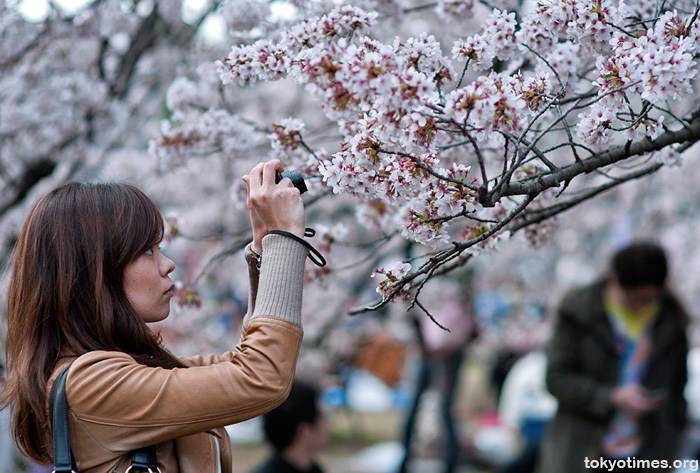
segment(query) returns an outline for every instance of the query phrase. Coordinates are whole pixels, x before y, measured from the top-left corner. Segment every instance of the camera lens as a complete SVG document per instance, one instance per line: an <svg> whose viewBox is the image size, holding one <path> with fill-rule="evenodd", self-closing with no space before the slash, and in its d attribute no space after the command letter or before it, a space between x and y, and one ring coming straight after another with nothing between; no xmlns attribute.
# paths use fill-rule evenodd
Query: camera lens
<svg viewBox="0 0 700 473"><path fill-rule="evenodd" d="M276 172L276 183L279 183L282 179L286 177L290 179L292 183L300 192L302 194L308 190L306 186L302 175L300 171L296 170L292 170L279 173L281 172Z"/></svg>

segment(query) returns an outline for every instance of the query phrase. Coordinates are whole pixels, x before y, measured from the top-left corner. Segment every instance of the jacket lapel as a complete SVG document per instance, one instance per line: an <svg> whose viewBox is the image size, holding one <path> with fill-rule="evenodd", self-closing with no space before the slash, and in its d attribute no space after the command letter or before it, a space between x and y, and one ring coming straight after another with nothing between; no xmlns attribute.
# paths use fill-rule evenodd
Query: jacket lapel
<svg viewBox="0 0 700 473"><path fill-rule="evenodd" d="M600 345L616 357L619 357L614 334L612 326L604 306L604 299L605 283L603 282L595 286L591 294L591 299L587 302L591 312L590 317L586 317L590 322L589 332L599 341Z"/></svg>

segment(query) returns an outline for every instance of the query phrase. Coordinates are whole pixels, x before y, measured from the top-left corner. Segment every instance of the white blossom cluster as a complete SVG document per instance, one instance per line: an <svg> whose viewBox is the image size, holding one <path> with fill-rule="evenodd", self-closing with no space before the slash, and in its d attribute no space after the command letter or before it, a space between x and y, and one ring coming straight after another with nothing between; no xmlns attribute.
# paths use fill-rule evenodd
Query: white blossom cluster
<svg viewBox="0 0 700 473"><path fill-rule="evenodd" d="M491 68L494 59L507 60L513 58L517 50L515 30L516 25L515 14L495 9L484 24L484 34L471 36L464 40L458 39L454 44L452 51L453 58L465 61L471 61L472 67L476 70L485 70Z"/></svg>
<svg viewBox="0 0 700 473"><path fill-rule="evenodd" d="M181 164L193 156L201 156L217 152L222 152L228 155L234 155L241 151L247 151L255 145L255 135L251 126L226 110L214 109L203 112L194 111L184 112L178 111L168 120L164 120L161 124L160 136L152 141L150 145L150 152L158 157L162 166L173 166Z"/></svg>
<svg viewBox="0 0 700 473"><path fill-rule="evenodd" d="M251 45L233 47L225 60L217 62L220 78L224 84L236 82L239 84L278 79L284 76L290 66L291 58L304 48L312 48L317 45L324 45L328 42L332 42L351 34L361 34L374 24L377 13L366 13L358 8L343 6L335 9L326 15L309 19L286 30L278 41L264 39L257 41Z"/></svg>
<svg viewBox="0 0 700 473"><path fill-rule="evenodd" d="M464 166L447 171L438 169L439 160L434 152L435 118L430 108L438 104L438 88L452 80L454 73L450 63L440 52L439 45L433 36L424 35L402 42L397 40L390 46L363 36L342 37L341 33L350 31L348 24L366 25L373 18L356 9L336 9L325 18L315 20L317 28L333 31L332 35L326 37L311 27L314 22L309 21L289 30L294 46L307 45L287 61L288 73L320 100L324 111L329 118L339 121L348 140L334 157L323 162L319 169L324 180L336 192L386 200L388 205L400 206L400 225L404 233L421 242L437 245L447 241L446 223L439 220L452 214L476 211L473 197L464 187L445 184L420 166L449 174L468 174L468 168ZM231 57L238 57L246 47L232 49L224 74L246 68L232 67ZM328 18L343 18L341 25L331 28L327 25ZM280 148L280 137L273 140L273 147Z"/></svg>
<svg viewBox="0 0 700 473"><path fill-rule="evenodd" d="M611 85L608 77L620 80L620 85L635 84L634 91L640 94L641 98L653 104L659 105L670 99L678 99L682 94L692 92L691 80L696 74L694 56L697 50L700 28L697 22L692 25L686 25L687 19L681 17L675 12L666 12L656 23L655 27L647 30L645 35L635 38L627 38L618 33L611 43L615 46L615 54L609 61L612 67L606 67L601 71L601 77L598 81L602 92L609 90Z"/></svg>
<svg viewBox="0 0 700 473"><path fill-rule="evenodd" d="M396 290L395 285L398 281L409 273L412 267L410 263L398 262L388 269L384 268L377 268L372 272L372 277L376 277L379 276L379 281L377 285L376 292L384 296L389 296L392 292ZM409 287L399 289L396 296L407 298L409 296L410 284Z"/></svg>
<svg viewBox="0 0 700 473"><path fill-rule="evenodd" d="M302 144L302 135L306 126L300 119L291 117L282 120L277 124L273 124L272 132L269 136L273 150L280 152L284 151L289 152L294 152L300 148Z"/></svg>
<svg viewBox="0 0 700 473"><path fill-rule="evenodd" d="M473 16L474 0L438 0L436 8L436 13L438 17L446 21L455 22L463 21L463 20L471 18Z"/></svg>
<svg viewBox="0 0 700 473"><path fill-rule="evenodd" d="M230 0L223 4L220 11L223 18L229 30L233 32L248 31L258 26L270 15L271 11L269 3L265 1L253 0Z"/></svg>
<svg viewBox="0 0 700 473"><path fill-rule="evenodd" d="M473 195L459 184L470 184L469 168L462 165L455 165L450 169L437 168L437 174L447 179L438 178L426 171L425 167L434 168L437 162L436 156L429 154L414 158L402 157L396 158L378 168L374 166L370 169L351 163L356 154L349 150L335 155L331 161L324 161L319 168L324 180L337 193L344 192L355 196L385 201L385 206L398 210L393 215L394 222L398 224L404 236L424 244L436 247L449 241L448 222L450 216L477 212L480 208ZM356 151L361 152L364 144L355 141Z"/></svg>
<svg viewBox="0 0 700 473"><path fill-rule="evenodd" d="M688 18L682 18L675 12L667 12L659 18L654 27L646 30L643 35L632 37L617 32L610 41L614 52L608 59L598 58L598 77L595 84L598 88L598 101L591 106L591 112L580 113L577 133L587 144L596 149L600 149L609 143L616 129L626 128L628 132L625 136L632 140L639 129L654 141L662 132L663 115L656 120L650 120L644 116L622 125L617 118L618 114L625 106L625 97L633 93L650 104L662 107L670 100L679 98L684 94L692 92L692 81L697 74L695 57L700 29L697 23L687 25Z"/></svg>
<svg viewBox="0 0 700 473"><path fill-rule="evenodd" d="M337 122L345 138L340 150L318 168L326 184L336 192L375 200L396 211L403 236L436 247L449 241L448 224L452 217L480 210L466 179L461 186L445 178L450 172L442 168L437 145L449 141L449 133L461 132L484 144L503 144L503 138L525 134L552 103L557 87L568 88L589 62L583 52L597 62L599 78L595 82L600 96L589 112L581 113L576 135L592 148L608 145L616 129L644 132L653 139L663 132L663 119L646 115L622 124L618 117L625 94L635 93L652 104L685 93L694 74L695 26L683 29L684 21L675 13L666 13L638 38L619 31L628 22L626 4L609 0L539 0L531 13L518 24L514 13L494 9L484 23L483 33L454 41L452 58L467 62L475 70L490 69L496 59L510 62L519 54L536 54L534 72L489 72L470 83L445 93L457 77L452 64L442 53L440 42L427 34L387 44L365 36L377 18L357 8L342 7L289 28L276 43L265 39L248 46L235 46L227 59L218 65L223 83L271 80L289 75L317 99L328 118ZM278 133L287 127L276 128L272 146L279 150L281 140L289 140L295 133ZM439 7L466 10L470 2L441 2ZM468 173L469 167L460 164L459 172Z"/></svg>
<svg viewBox="0 0 700 473"><path fill-rule="evenodd" d="M303 136L306 126L304 122L298 118L294 117L289 117L272 124L271 131L268 135L272 150L273 155L281 160L287 168L299 170L303 175L310 176L316 173L316 169L318 164L319 155L323 156L326 152L322 150L317 151L315 155L310 152L305 145L303 140ZM309 181L306 186L313 191L315 181Z"/></svg>
<svg viewBox="0 0 700 473"><path fill-rule="evenodd" d="M218 107L219 97L210 80L215 77L211 66L203 65L193 70L192 77L180 76L173 81L166 93L166 106L173 113L169 118L161 122L159 135L149 143L149 152L157 157L162 167L169 167L183 164L190 157L205 156L219 151L229 156L234 156L251 150L257 143L258 139L253 126L227 110Z"/></svg>
<svg viewBox="0 0 700 473"><path fill-rule="evenodd" d="M622 25L623 18L616 2L605 0L538 0L534 14L554 38L563 33L569 39L581 44L591 53L604 53L610 50L609 41L613 34L615 25Z"/></svg>
<svg viewBox="0 0 700 473"><path fill-rule="evenodd" d="M430 34L384 42L371 36L380 16L355 6L343 6L291 26L272 37L233 47L227 57L215 65L222 83L245 85L287 78L296 82L318 101L325 116L337 125L343 138L336 153L321 159L316 171L303 138L305 124L297 118L278 120L270 127L268 136L274 156L282 157L311 174L317 173L336 195L342 193L364 200L356 209L359 220L386 230L390 220L404 237L437 248L451 241L455 224L463 225L460 238L469 238L489 230L488 226L465 224L463 218L482 212L476 193L485 170L499 154L491 151L513 142L528 143L546 130L566 141L576 141L588 152L644 137L654 140L667 130L666 104L690 92L695 77L698 23L690 24L694 10L662 11L649 0L628 5L622 0L536 0L530 12L518 17L514 11L493 8L479 33L457 39L452 45L450 58L443 54L443 44ZM172 115L177 119L164 127L162 140L176 149L222 137L215 147L232 150L226 139L245 142L244 136L223 129L244 126L222 111L206 127L198 128L194 115ZM435 12L442 20L461 21L474 12L474 1L438 1ZM167 105L178 108L203 100L184 81L174 85ZM389 11L400 2L367 2L361 5L388 8L382 15L399 17ZM678 163L672 151L656 154L665 164ZM497 234L479 245L487 248L499 239ZM472 172L478 156L481 173ZM463 66L461 78L452 61ZM460 154L450 148L461 141ZM251 13L263 18L262 10L251 9Z"/></svg>
<svg viewBox="0 0 700 473"><path fill-rule="evenodd" d="M489 140L494 131L517 134L521 133L527 124L531 113L536 113L543 107L552 88L548 73L542 73L527 78L502 74L492 74L480 77L472 83L448 94L443 114L461 124L479 141Z"/></svg>

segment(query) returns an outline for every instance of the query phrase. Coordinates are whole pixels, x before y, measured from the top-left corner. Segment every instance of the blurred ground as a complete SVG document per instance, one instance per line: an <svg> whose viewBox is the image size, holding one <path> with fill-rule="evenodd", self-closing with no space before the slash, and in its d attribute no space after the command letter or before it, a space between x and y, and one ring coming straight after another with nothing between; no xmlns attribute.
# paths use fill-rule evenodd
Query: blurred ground
<svg viewBox="0 0 700 473"><path fill-rule="evenodd" d="M334 408L327 411L332 437L331 445L320 458L320 463L327 473L391 473L395 471L403 451L399 440L401 435L405 412L401 409L388 409L377 412L364 412L347 408ZM493 471L484 459L475 455L473 441L471 434L482 415L492 411L495 405L490 389L487 366L478 360L472 360L463 364L461 381L454 408L460 428L462 443L458 473L489 473ZM410 473L440 473L441 467L437 442L439 435L439 425L426 426L416 450L418 458L410 464ZM269 453L263 442L238 443L233 440L234 473L247 473ZM255 438L255 428L251 427L251 431L242 433L241 438ZM428 415L425 423L430 423Z"/></svg>
<svg viewBox="0 0 700 473"><path fill-rule="evenodd" d="M320 463L326 473L367 473L379 470L390 472L394 470L383 468L387 465L386 460L387 455L392 456L401 445L395 443L377 444L373 446L368 446L364 444L343 443L331 446L329 450L321 456ZM234 446L233 452L234 458L234 473L248 473L265 458L268 452L265 446L260 445L246 446ZM426 458L417 460L413 463L411 473L440 473L441 463L433 459ZM470 465L461 465L456 473L491 473L489 468Z"/></svg>
<svg viewBox="0 0 700 473"><path fill-rule="evenodd" d="M332 414L334 438L331 446L321 456L319 462L326 473L390 473L394 472L402 451L400 443L395 440L396 432L399 432L404 412L393 410L381 413L342 413L340 417L353 417L343 419ZM266 457L269 452L266 446L260 443L254 444L233 444L234 473L248 473ZM426 457L415 460L411 465L411 473L441 473L441 463L433 458ZM456 473L492 473L488 468L462 462ZM347 434L347 438L338 438Z"/></svg>

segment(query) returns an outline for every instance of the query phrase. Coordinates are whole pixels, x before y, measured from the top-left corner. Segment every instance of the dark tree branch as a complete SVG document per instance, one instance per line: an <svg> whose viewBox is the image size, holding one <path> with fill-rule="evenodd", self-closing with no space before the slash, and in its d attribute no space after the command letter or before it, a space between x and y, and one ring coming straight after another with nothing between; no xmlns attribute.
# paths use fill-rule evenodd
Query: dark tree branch
<svg viewBox="0 0 700 473"><path fill-rule="evenodd" d="M621 177L614 178L612 181L581 193L574 198L541 209L529 210L523 213L523 217L515 224L509 227L512 232L516 232L531 225L539 223L574 207L585 201L590 199L621 184L650 175L659 170L663 165L660 163L655 163L644 168Z"/></svg>
<svg viewBox="0 0 700 473"><path fill-rule="evenodd" d="M129 90L129 83L138 62L143 53L153 46L155 42L155 26L159 17L158 10L158 3L156 3L152 11L142 22L135 35L131 40L131 44L128 50L124 55L121 60L117 75L111 89L111 94L117 98L123 98Z"/></svg>
<svg viewBox="0 0 700 473"><path fill-rule="evenodd" d="M394 297L406 287L415 281L421 276L426 275L426 280L440 267L459 257L463 252L495 235L520 214L532 201L535 196L528 195L499 222L480 235L465 242L454 242L452 247L441 251L431 258L417 270L406 275L393 284L393 289L379 301L358 309L349 312L350 316L370 311L374 311L383 307L394 299ZM419 284L424 279L419 279Z"/></svg>
<svg viewBox="0 0 700 473"><path fill-rule="evenodd" d="M57 164L56 162L46 158L37 161L25 168L24 172L9 189L5 187L0 205L0 216L2 216L11 208L23 200L31 189L43 178L50 175L54 170Z"/></svg>
<svg viewBox="0 0 700 473"><path fill-rule="evenodd" d="M601 168L617 163L632 156L638 156L663 149L667 146L678 143L697 142L700 138L700 120L695 120L686 127L675 131L668 131L653 141L646 139L633 143L629 146L619 146L564 167L555 172L542 176L535 181L523 182L510 182L504 185L502 192L492 196L493 203L505 196L528 195L536 195L549 188L557 187L563 182L567 182L580 175L589 173Z"/></svg>
<svg viewBox="0 0 700 473"><path fill-rule="evenodd" d="M0 70L13 67L14 66L33 50L38 47L51 30L51 22L45 22L42 27L32 39L31 41L26 44L23 48L7 58L0 63Z"/></svg>

